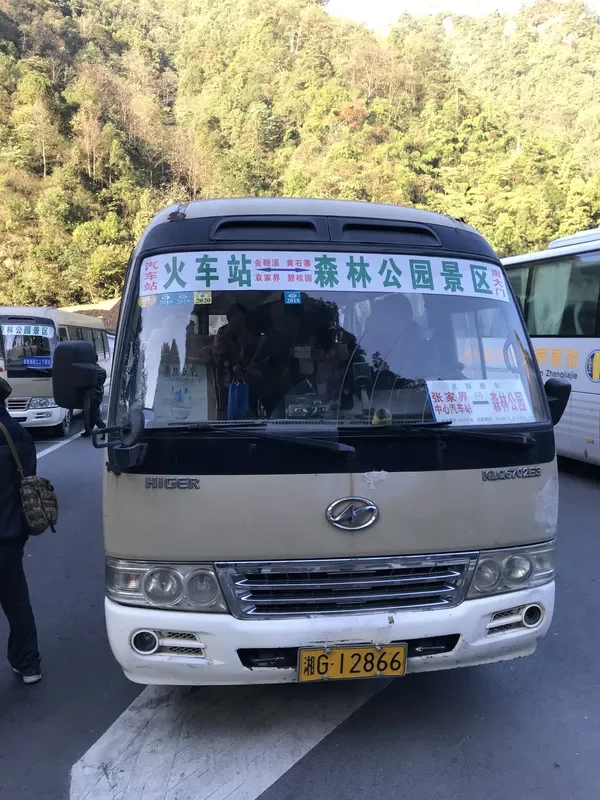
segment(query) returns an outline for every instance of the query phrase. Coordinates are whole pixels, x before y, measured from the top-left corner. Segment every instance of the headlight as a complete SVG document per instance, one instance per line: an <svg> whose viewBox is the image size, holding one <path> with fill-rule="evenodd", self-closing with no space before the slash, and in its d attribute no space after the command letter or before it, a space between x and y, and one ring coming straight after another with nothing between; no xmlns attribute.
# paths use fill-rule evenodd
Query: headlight
<svg viewBox="0 0 600 800"><path fill-rule="evenodd" d="M468 595L470 599L483 596L502 593L539 586L552 581L555 577L554 558L555 543L551 542L543 545L514 548L492 551L485 551L481 553L474 573Z"/></svg>
<svg viewBox="0 0 600 800"><path fill-rule="evenodd" d="M519 587L528 583L534 572L534 567L530 557L526 554L513 554L504 561L504 576L506 583L510 586Z"/></svg>
<svg viewBox="0 0 600 800"><path fill-rule="evenodd" d="M29 409L52 408L56 408L58 407L52 398L33 398L30 400Z"/></svg>
<svg viewBox="0 0 600 800"><path fill-rule="evenodd" d="M502 571L499 563L494 558L485 558L478 563L473 580L473 584L477 590L482 593L491 592L498 586L502 579Z"/></svg>
<svg viewBox="0 0 600 800"><path fill-rule="evenodd" d="M192 573L187 577L185 589L188 600L197 607L209 607L213 605L220 595L220 587L215 577L207 571L197 571Z"/></svg>
<svg viewBox="0 0 600 800"><path fill-rule="evenodd" d="M106 593L109 599L127 605L148 606L186 611L227 612L227 607L212 565L197 564L177 565L163 565L144 562L131 562L110 558L106 559Z"/></svg>
<svg viewBox="0 0 600 800"><path fill-rule="evenodd" d="M141 583L142 594L149 603L153 605L164 606L171 606L177 604L181 599L183 595L183 581L179 573L170 568L162 567L158 567L148 571L143 575Z"/></svg>

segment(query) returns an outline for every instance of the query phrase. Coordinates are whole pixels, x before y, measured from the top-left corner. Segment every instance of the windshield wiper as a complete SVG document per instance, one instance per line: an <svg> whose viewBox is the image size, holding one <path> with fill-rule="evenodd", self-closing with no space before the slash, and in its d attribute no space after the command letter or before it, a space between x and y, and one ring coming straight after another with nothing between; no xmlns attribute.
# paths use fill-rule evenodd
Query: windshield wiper
<svg viewBox="0 0 600 800"><path fill-rule="evenodd" d="M348 454L352 454L356 451L353 446L332 440L301 436L293 436L285 433L281 434L272 430L268 430L263 427L254 427L251 422L248 426L234 426L228 427L206 423L170 426L169 430L188 431L210 431L225 435L267 439L292 444Z"/></svg>
<svg viewBox="0 0 600 800"><path fill-rule="evenodd" d="M536 445L536 439L527 433L513 433L494 431L487 431L468 429L456 429L449 432L453 435L474 438L479 438L488 441L507 443L524 448L530 448Z"/></svg>
<svg viewBox="0 0 600 800"><path fill-rule="evenodd" d="M373 434L393 433L401 435L408 434L428 433L446 435L454 437L479 439L493 443L505 443L528 449L536 444L536 440L529 434L523 434L453 427L453 421L416 420L412 421L393 422L379 425L362 424L341 426L338 430L342 431L346 429L349 433L355 434L368 431ZM256 423L250 422L246 425L237 425L229 427L200 422L186 425L172 424L168 430L187 431L209 431L231 436L262 438L337 452L351 454L356 451L353 446L329 439L280 433L272 428L258 427Z"/></svg>
<svg viewBox="0 0 600 800"><path fill-rule="evenodd" d="M477 438L489 441L508 443L527 448L534 446L536 442L534 437L527 433L523 434L498 431L489 431L472 428L462 428L452 427L453 421L420 420L413 422L395 422L374 426L365 426L382 432L388 430L401 433L426 430L441 431L451 436L470 438Z"/></svg>
<svg viewBox="0 0 600 800"><path fill-rule="evenodd" d="M410 421L384 423L376 426L371 425L370 427L383 429L390 428L395 431L404 431L428 429L439 430L444 430L451 426L453 422L449 420L445 421L425 420L420 420L412 422Z"/></svg>

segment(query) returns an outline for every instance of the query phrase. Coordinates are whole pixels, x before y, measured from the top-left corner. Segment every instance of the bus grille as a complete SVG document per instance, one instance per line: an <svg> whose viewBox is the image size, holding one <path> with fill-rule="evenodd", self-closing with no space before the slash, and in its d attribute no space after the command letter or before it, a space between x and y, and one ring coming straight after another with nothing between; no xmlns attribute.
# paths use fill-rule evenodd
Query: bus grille
<svg viewBox="0 0 600 800"><path fill-rule="evenodd" d="M461 553L457 554L384 558L275 562L216 563L216 568L232 614L238 618L260 618L374 612L457 606L464 598L477 562L477 553Z"/></svg>
<svg viewBox="0 0 600 800"><path fill-rule="evenodd" d="M23 411L27 410L30 400L29 398L15 398L9 397L7 401L7 407L9 412L16 411Z"/></svg>

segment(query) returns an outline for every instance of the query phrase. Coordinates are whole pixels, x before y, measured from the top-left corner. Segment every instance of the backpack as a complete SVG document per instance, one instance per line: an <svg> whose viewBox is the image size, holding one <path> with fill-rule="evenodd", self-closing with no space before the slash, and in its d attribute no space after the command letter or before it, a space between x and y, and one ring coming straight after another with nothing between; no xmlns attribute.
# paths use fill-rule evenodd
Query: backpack
<svg viewBox="0 0 600 800"><path fill-rule="evenodd" d="M46 531L49 526L54 533L58 519L58 502L54 488L48 479L38 476L24 476L22 464L13 440L6 427L0 422L0 430L4 435L20 477L20 493L22 513L30 535L39 535Z"/></svg>

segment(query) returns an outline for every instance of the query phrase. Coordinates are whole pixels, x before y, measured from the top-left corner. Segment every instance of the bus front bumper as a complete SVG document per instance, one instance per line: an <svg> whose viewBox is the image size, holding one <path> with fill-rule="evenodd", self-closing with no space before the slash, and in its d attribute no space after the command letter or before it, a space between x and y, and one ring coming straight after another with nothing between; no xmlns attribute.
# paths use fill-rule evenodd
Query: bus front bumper
<svg viewBox="0 0 600 800"><path fill-rule="evenodd" d="M65 413L65 409L58 408L42 408L30 409L23 411L9 409L10 416L22 425L27 428L53 427L62 423Z"/></svg>
<svg viewBox="0 0 600 800"><path fill-rule="evenodd" d="M129 679L142 684L191 685L224 685L290 683L298 680L295 650L305 647L326 647L407 642L409 646L407 673L441 670L508 660L532 654L550 626L554 607L555 585L551 583L534 589L462 602L457 608L272 620L239 620L227 614L192 613L125 606L106 599L105 608L108 636L114 654ZM141 655L132 648L132 637L140 630L155 632L162 643L158 651L150 655ZM531 604L538 604L543 612L541 621L533 628L518 626L514 612ZM248 667L248 654L260 652L268 655L287 654L287 663L284 667L261 666ZM449 651L435 653L436 642L452 643L452 636L455 642Z"/></svg>

